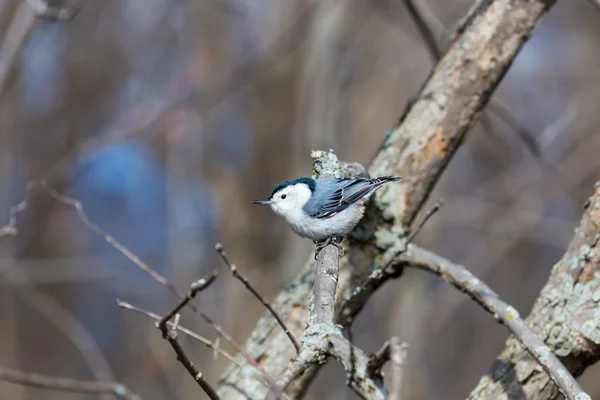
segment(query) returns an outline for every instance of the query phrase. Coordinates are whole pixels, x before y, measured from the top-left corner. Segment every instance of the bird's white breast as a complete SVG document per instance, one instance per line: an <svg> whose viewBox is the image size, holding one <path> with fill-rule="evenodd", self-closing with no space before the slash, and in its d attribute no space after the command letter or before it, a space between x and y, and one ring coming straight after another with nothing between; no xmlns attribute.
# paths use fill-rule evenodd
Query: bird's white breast
<svg viewBox="0 0 600 400"><path fill-rule="evenodd" d="M332 236L345 236L353 229L363 216L364 212L364 203L361 201L330 217L323 219L319 219L311 217L306 214L300 209L295 210L283 216L286 220L294 232L303 237L318 241L320 241Z"/></svg>

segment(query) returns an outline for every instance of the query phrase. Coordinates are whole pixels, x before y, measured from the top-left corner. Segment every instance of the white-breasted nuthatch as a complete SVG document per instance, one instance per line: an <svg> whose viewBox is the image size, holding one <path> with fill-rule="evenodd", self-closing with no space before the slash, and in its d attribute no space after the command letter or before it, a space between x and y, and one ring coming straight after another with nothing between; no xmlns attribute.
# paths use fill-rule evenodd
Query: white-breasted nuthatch
<svg viewBox="0 0 600 400"><path fill-rule="evenodd" d="M369 197L378 189L389 182L398 181L399 177L386 176L372 179L358 178L341 179L331 178L314 179L310 178L300 178L278 184L273 190L270 196L266 199L252 201L256 204L268 204L275 213L283 217L294 232L302 237L312 239L317 245L317 252L323 247L319 242L331 243L332 238L340 239L350 233L364 215L365 204Z"/></svg>

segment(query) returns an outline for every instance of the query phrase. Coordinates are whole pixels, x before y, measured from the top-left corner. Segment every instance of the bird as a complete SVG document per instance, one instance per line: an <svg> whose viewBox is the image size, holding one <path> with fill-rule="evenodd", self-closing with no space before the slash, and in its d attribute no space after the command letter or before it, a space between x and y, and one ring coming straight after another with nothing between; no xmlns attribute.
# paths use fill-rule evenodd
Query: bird
<svg viewBox="0 0 600 400"><path fill-rule="evenodd" d="M303 177L280 183L275 186L268 198L251 201L255 204L269 205L276 214L283 217L293 231L301 237L311 239L316 244L315 259L322 248L332 243L340 249L340 256L343 256L343 249L340 245L341 241L349 234L362 218L364 214L366 202L374 192L383 186L391 182L399 181L401 177L387 176L375 178L322 178L316 179Z"/></svg>

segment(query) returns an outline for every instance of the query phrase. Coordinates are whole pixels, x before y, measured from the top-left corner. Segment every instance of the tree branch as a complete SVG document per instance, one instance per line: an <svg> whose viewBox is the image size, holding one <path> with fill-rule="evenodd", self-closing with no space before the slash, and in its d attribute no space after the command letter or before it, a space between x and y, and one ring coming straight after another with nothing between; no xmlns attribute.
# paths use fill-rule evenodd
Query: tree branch
<svg viewBox="0 0 600 400"><path fill-rule="evenodd" d="M435 254L412 245L401 262L405 266L417 268L430 272L469 296L476 302L493 315L496 321L505 325L550 376L568 400L583 400L587 395L551 350L533 330L528 327L515 308L505 302L483 282L477 278L463 266L451 262Z"/></svg>
<svg viewBox="0 0 600 400"><path fill-rule="evenodd" d="M387 395L381 377L370 374L368 357L341 334L341 329L334 321L337 287L339 272L339 249L333 245L328 245L319 252L315 272L315 281L313 287L313 293L309 301L310 314L308 318L308 325L304 333L299 354L290 363L278 380L268 397L272 400L277 399L293 381L305 372L310 366L324 363L327 357L332 356L341 363L347 373L351 375L349 379L351 388L364 399L385 399Z"/></svg>
<svg viewBox="0 0 600 400"><path fill-rule="evenodd" d="M279 315L268 302L268 301L255 290L247 278L239 273L235 264L231 263L227 256L222 244L218 242L215 247L216 250L228 267L233 276L241 282L267 309L276 320L290 340L298 353L300 349L300 346L297 341Z"/></svg>
<svg viewBox="0 0 600 400"><path fill-rule="evenodd" d="M212 350L215 354L219 354L239 368L244 368L245 366L231 354L221 348L216 341L214 342L178 324L168 323L172 329L176 329L197 340ZM136 312L149 317L159 322L163 317L149 311L144 310L136 306L118 299L117 303L119 307ZM272 379L259 370L257 370L258 373L256 379L267 388L271 387L273 383ZM255 368L251 364L250 367Z"/></svg>
<svg viewBox="0 0 600 400"><path fill-rule="evenodd" d="M400 400L402 383L402 370L404 362L406 358L406 352L409 346L396 337L393 337L384 343L380 350L370 356L368 362L367 367L368 373L372 375L374 374L381 375L383 366L388 362L391 361L392 365L391 372L391 379L389 399L392 400Z"/></svg>
<svg viewBox="0 0 600 400"><path fill-rule="evenodd" d="M94 394L113 394L117 399L130 400L141 400L141 397L131 392L128 388L121 384L117 383L90 381L82 381L65 378L53 377L35 373L28 373L3 367L0 367L0 381L9 382L21 385L65 392L70 392Z"/></svg>
<svg viewBox="0 0 600 400"><path fill-rule="evenodd" d="M157 323L157 328L162 332L163 338L167 340L177 355L177 359L185 368L211 400L220 400L220 398L210 384L204 379L203 375L188 357L178 340L177 329L179 316L178 312L190 302L194 299L197 294L212 284L215 280L217 276L216 270L208 279L200 279L192 284L186 296L168 313ZM166 326L174 316L176 322L170 327Z"/></svg>
<svg viewBox="0 0 600 400"><path fill-rule="evenodd" d="M562 258L553 268L549 279L536 300L531 312L526 321L549 348L550 354L555 354L560 357L567 371L574 376L578 376L590 365L600 360L600 245L600 183L598 183L594 194L588 201L581 221L569 246ZM544 400L559 398L559 391L545 370L536 369L537 360L522 348L517 338L511 336L507 341L505 349L494 362L486 376L482 377L478 385L469 396L469 400L506 400L519 397L531 400ZM584 394L580 394L577 400L591 399Z"/></svg>
<svg viewBox="0 0 600 400"><path fill-rule="evenodd" d="M52 188L48 186L45 180L41 180L41 185L47 192L51 196L58 201L75 209L78 214L80 219L85 226L90 229L93 233L102 238L111 246L118 251L159 283L164 286L179 299L182 300L186 297L173 284L143 261L126 247L118 241L112 236L102 230L98 225L91 221L85 212L82 204L79 200L62 195ZM192 304L188 302L187 305L193 310L206 322L222 337L236 349L246 361L259 370L264 375L268 377L270 376L256 361L233 337L211 318Z"/></svg>
<svg viewBox="0 0 600 400"><path fill-rule="evenodd" d="M354 231L348 256L342 261L337 292L346 294L375 270L379 270L403 245L402 237L406 235L414 218L422 207L449 161L465 137L466 133L475 123L488 100L523 45L555 1L551 0L491 0L477 3L472 9L454 34L448 48L424 84L416 102L408 107L400 122L386 136L368 171L372 176L395 175L405 178L397 184L387 186L376 193L361 224ZM280 375L286 368L288 359L295 356L290 352L282 353L281 341L290 341L269 315L265 315L258 322L246 344L248 351L273 375ZM272 305L283 314L288 313L286 320L294 336L300 336L308 313L306 301L312 287L314 262L309 260L296 279L278 295ZM266 393L237 371L230 368L224 374L219 392L224 397L235 399L263 399ZM348 171L348 164L339 163L332 153L323 153L314 156L316 176L324 171L333 176L344 176ZM293 396L303 393L318 370L318 365L312 367L291 385L287 393Z"/></svg>

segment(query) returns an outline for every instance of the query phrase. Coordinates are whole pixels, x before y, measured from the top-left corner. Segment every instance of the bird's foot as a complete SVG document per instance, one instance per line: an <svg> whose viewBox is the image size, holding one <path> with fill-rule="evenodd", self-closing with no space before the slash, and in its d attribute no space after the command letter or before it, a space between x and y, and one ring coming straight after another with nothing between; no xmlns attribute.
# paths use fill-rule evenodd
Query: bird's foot
<svg viewBox="0 0 600 400"><path fill-rule="evenodd" d="M317 259L318 255L326 246L331 245L335 246L339 251L339 258L343 257L345 253L345 248L340 244L344 237L338 236L336 237L329 237L322 241L312 241L316 244L315 253L315 260Z"/></svg>

